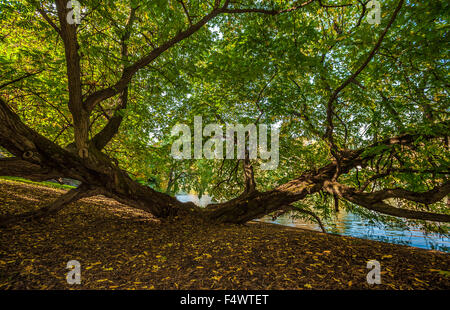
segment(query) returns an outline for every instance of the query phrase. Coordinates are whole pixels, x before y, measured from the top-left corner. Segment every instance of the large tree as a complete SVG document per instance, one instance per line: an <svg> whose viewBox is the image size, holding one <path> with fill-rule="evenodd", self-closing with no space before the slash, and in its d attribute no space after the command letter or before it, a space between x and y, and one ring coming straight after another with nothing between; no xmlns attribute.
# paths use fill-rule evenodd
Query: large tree
<svg viewBox="0 0 450 310"><path fill-rule="evenodd" d="M62 177L78 180L81 184L41 210L2 219L3 224L50 214L83 197L104 195L162 218L173 216L198 216L212 221L241 223L270 214L294 210L319 219L315 212L325 214L342 206L366 210L369 215L381 214L419 221L450 222L450 214L444 198L450 193L449 171L448 64L448 3L436 1L382 1L380 24L367 23L372 11L365 0L241 1L222 0L206 1L171 0L149 1L81 1L81 17L79 25L66 18L74 12L66 0L46 1L0 1L1 28L0 145L9 156L0 159L0 175L21 177L39 181ZM202 115L204 123L277 123L280 127L280 164L276 170L260 170L260 159L210 160L175 160L170 155L170 129L177 123L191 124L195 115ZM211 193L221 202L200 208L191 203L181 203L172 195L182 188ZM153 179L151 186L141 181Z"/></svg>

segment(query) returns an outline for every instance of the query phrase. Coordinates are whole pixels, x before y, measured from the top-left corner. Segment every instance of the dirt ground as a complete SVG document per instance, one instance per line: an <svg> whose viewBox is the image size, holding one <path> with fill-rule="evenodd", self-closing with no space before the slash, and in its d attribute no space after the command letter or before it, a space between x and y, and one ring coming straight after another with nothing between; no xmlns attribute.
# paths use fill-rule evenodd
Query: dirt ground
<svg viewBox="0 0 450 310"><path fill-rule="evenodd" d="M0 289L450 289L450 254L348 237L339 236L274 225L252 222L245 225L214 225L193 221L176 220L161 222L143 212L132 209L103 197L97 197L83 200L69 206L53 217L0 229ZM0 180L0 215L20 213L41 207L63 192L62 190L4 180ZM66 281L66 263L71 260L78 260L81 265L81 285L69 285ZM368 284L366 278L368 272L367 261L377 259L381 265L381 284Z"/></svg>

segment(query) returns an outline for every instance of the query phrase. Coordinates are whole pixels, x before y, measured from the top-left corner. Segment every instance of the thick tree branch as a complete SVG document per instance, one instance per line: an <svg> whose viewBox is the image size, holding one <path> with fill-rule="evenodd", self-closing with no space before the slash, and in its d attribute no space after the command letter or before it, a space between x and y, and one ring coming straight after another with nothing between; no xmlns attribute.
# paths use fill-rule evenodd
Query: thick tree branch
<svg viewBox="0 0 450 310"><path fill-rule="evenodd" d="M66 206L80 199L96 195L98 193L94 190L91 190L86 186L82 184L78 188L72 189L66 193L57 198L55 201L48 205L37 210L36 210L13 216L8 216L0 217L0 227L3 227L24 221L35 220L47 216L55 214Z"/></svg>
<svg viewBox="0 0 450 310"><path fill-rule="evenodd" d="M243 169L245 184L245 189L244 194L247 195L256 191L256 183L255 181L253 167L248 157L249 155L247 150L246 152L246 156L244 160L243 161Z"/></svg>
<svg viewBox="0 0 450 310"><path fill-rule="evenodd" d="M205 25L209 21L221 13L226 7L229 1L226 1L223 7L216 6L211 12L202 18L202 19L185 30L180 32L175 36L158 47L154 49L148 54L126 68L125 69L120 79L113 86L97 91L86 98L85 105L89 111L92 111L96 104L111 97L116 95L125 89L134 75L141 69L145 67L167 50L179 42L189 37L195 33Z"/></svg>
<svg viewBox="0 0 450 310"><path fill-rule="evenodd" d="M0 97L0 145L18 158L21 158L33 164L39 165L47 169L60 171L64 176L75 179L90 185L94 184L99 186L98 173L103 173L109 171L109 167L106 161L83 160L72 152L62 148L30 128L22 122L18 115L14 113L6 103ZM103 154L98 154L100 159Z"/></svg>
<svg viewBox="0 0 450 310"><path fill-rule="evenodd" d="M285 206L302 199L311 194L316 193L333 183L332 181L335 175L337 167L337 162L335 161L319 169L307 171L297 178L283 184L270 191L262 192L256 192L250 195L236 198L224 203L212 205L207 207L208 217L217 221L226 222L243 223L281 209ZM444 122L435 126L441 130L436 130L434 135L405 134L380 141L370 146L356 150L342 152L340 163L340 173L343 174L347 173L352 169L358 166L366 166L367 162L375 158L378 154L365 152L373 148L381 145L390 146L411 144L419 138L430 139L445 135L449 129L450 123ZM436 215L431 213L405 210L384 206L383 202L379 202L374 206L360 197L358 192L354 189L356 199L362 199L361 205L364 201L364 206L370 209L388 214L407 217L407 218L442 219L446 219L447 216ZM332 194L340 195L331 191Z"/></svg>
<svg viewBox="0 0 450 310"><path fill-rule="evenodd" d="M88 96L84 102L88 111L91 111L100 102L116 95L124 90L137 72L148 65L160 55L167 50L179 42L191 36L204 26L206 23L220 14L227 13L265 13L271 15L275 15L299 9L315 1L316 0L310 0L288 9L277 11L254 9L229 9L228 5L230 1L226 0L223 6L219 8L220 1L216 1L214 9L200 20L196 23L191 25L188 29L180 32L175 36L158 47L154 49L148 54L129 66L124 70L120 79L112 86L98 91Z"/></svg>
<svg viewBox="0 0 450 310"><path fill-rule="evenodd" d="M82 98L81 72L80 59L78 52L79 46L77 40L77 32L76 24L69 24L67 21L67 16L69 12L67 8L68 0L56 0L56 4L60 26L61 35L64 45L67 68L67 72L69 95L69 109L73 117L74 123L75 143L78 149L81 150L87 149L89 130L89 112L84 108Z"/></svg>
<svg viewBox="0 0 450 310"><path fill-rule="evenodd" d="M447 182L440 186L430 191L422 193L417 193L408 191L401 189L392 189L384 190L372 193L362 193L353 188L347 186L336 182L325 182L324 189L333 194L335 194L347 200L370 210L389 215L411 219L425 220L443 222L450 222L450 215L444 214L440 214L428 212L397 208L390 205L383 201L384 199L393 198L400 198L412 201L425 203L429 204L437 202L450 192L450 182Z"/></svg>
<svg viewBox="0 0 450 310"><path fill-rule="evenodd" d="M432 189L426 192L415 192L403 189L402 188L386 189L369 193L360 193L364 196L370 199L379 200L383 200L391 198L399 198L408 200L424 204L432 204L437 202L441 200L445 197L450 193L450 181L448 181L443 184Z"/></svg>
<svg viewBox="0 0 450 310"><path fill-rule="evenodd" d="M22 159L13 157L14 158L4 158L0 159L0 176L8 176L21 177L35 181L43 181L56 178L61 177L61 173L55 170L48 168L44 168L38 165L34 164Z"/></svg>

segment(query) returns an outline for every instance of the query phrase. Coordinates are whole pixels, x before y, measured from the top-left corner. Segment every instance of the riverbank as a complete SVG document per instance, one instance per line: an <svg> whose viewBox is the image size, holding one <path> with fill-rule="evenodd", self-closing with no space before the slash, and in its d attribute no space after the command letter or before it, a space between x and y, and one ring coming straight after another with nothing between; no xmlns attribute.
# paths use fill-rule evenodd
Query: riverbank
<svg viewBox="0 0 450 310"><path fill-rule="evenodd" d="M143 212L135 210L105 198L97 197L82 200L69 206L53 217L0 229L0 289L450 289L450 254L349 237L345 237L263 223L249 223L245 225L214 225L189 221L160 222ZM39 208L59 195L64 190L4 180L0 180L0 215L15 214ZM67 272L66 265L69 260L78 260L81 264L81 285L67 285L65 277ZM381 265L381 285L369 285L366 280L367 261L377 259Z"/></svg>
<svg viewBox="0 0 450 310"><path fill-rule="evenodd" d="M430 232L425 232L421 226L411 224L407 224L403 227L399 226L393 226L370 221L358 215L344 209L340 209L338 213L334 214L332 219L323 222L325 228L328 233L371 240L410 246L431 250L437 250L443 252L450 253L450 240L449 236ZM320 226L315 222L296 218L292 218L291 214L285 214L274 220L269 216L262 217L259 221L281 225L301 228L309 230L321 231Z"/></svg>

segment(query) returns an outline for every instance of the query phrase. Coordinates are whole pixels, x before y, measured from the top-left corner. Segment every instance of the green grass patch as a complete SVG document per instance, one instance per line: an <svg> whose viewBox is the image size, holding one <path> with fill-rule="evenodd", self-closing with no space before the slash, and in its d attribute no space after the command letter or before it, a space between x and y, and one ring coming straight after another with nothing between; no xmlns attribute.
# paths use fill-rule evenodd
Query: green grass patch
<svg viewBox="0 0 450 310"><path fill-rule="evenodd" d="M62 184L57 183L48 181L37 182L18 177L4 176L0 176L0 179L5 180L13 181L30 184L37 185L54 188L59 189L69 190L75 188L74 186Z"/></svg>

